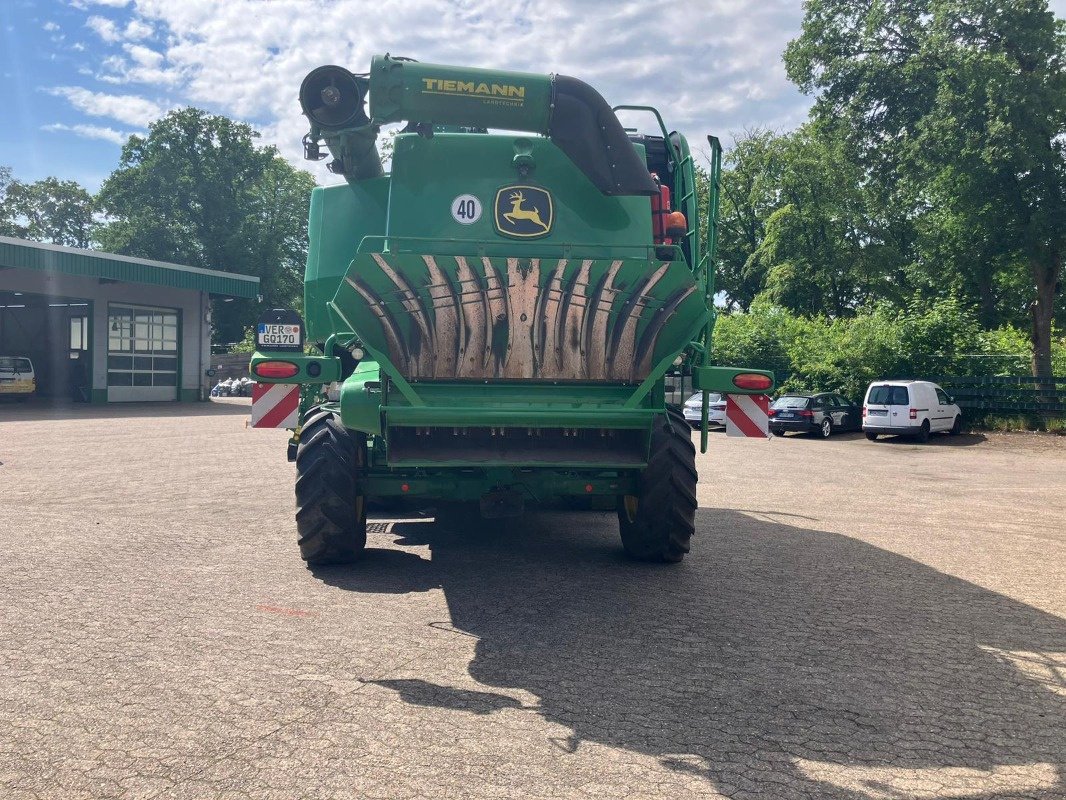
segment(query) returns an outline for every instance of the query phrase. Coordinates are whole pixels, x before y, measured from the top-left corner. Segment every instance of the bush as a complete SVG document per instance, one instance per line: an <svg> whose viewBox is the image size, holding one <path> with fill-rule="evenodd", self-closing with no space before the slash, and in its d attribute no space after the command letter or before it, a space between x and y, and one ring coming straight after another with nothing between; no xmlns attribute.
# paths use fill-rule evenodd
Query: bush
<svg viewBox="0 0 1066 800"><path fill-rule="evenodd" d="M1027 333L1012 326L983 331L972 311L954 299L942 299L926 305L914 302L902 310L879 305L848 319L805 318L758 299L748 313L723 314L716 323L712 354L715 363L773 370L782 391L834 391L860 401L869 383L879 379L904 378L926 379L954 375L1027 375L1029 370L1030 348ZM1066 338L1059 336L1054 340L1053 353L1056 374L1066 374Z"/></svg>

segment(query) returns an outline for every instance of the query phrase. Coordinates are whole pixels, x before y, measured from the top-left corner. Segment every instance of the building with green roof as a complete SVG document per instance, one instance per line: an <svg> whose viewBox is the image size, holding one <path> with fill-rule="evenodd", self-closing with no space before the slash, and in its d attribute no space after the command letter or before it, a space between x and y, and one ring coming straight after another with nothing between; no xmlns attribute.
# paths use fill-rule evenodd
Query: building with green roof
<svg viewBox="0 0 1066 800"><path fill-rule="evenodd" d="M211 296L225 300L258 297L260 287L257 277L0 236L0 356L26 356L33 361L39 396L97 402L198 400L206 398L209 378L211 329Z"/></svg>

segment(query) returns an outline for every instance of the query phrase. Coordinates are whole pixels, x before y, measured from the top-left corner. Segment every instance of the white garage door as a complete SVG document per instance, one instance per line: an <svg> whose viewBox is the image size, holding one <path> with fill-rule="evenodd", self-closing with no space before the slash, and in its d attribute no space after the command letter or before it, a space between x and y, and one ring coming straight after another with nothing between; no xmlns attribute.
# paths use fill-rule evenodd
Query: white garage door
<svg viewBox="0 0 1066 800"><path fill-rule="evenodd" d="M170 400L177 400L179 353L178 339L180 316L179 310L120 304L108 304L108 402Z"/></svg>

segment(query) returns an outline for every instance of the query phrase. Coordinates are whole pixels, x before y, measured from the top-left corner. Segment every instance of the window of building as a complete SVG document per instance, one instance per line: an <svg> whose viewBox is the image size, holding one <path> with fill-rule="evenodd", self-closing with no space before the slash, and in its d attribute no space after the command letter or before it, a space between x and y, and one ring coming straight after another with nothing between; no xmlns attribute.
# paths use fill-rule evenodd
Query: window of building
<svg viewBox="0 0 1066 800"><path fill-rule="evenodd" d="M73 351L83 351L89 349L88 336L88 317L82 316L70 317L70 345L69 349Z"/></svg>

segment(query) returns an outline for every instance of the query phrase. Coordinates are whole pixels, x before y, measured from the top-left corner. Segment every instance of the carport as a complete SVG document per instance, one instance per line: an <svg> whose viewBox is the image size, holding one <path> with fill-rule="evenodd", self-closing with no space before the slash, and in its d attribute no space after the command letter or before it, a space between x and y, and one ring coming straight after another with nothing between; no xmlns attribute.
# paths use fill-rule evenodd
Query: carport
<svg viewBox="0 0 1066 800"><path fill-rule="evenodd" d="M25 356L33 359L40 396L94 402L204 400L210 349L211 299L256 298L260 280L256 277L0 236L0 355Z"/></svg>

